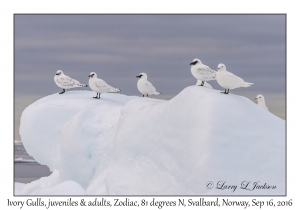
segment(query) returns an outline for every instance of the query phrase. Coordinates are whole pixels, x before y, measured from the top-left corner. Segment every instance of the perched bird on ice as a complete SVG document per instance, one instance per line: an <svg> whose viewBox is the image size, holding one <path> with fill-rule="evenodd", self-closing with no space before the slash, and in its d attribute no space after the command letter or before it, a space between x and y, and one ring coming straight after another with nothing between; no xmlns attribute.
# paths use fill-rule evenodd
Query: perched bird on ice
<svg viewBox="0 0 300 210"><path fill-rule="evenodd" d="M258 106L259 106L266 110L268 110L268 108L265 103L265 100L263 95L259 94L260 95L257 95L255 99L258 103L257 102Z"/></svg>
<svg viewBox="0 0 300 210"><path fill-rule="evenodd" d="M202 82L200 86L203 86L205 82L206 81L215 80L216 75L216 71L207 66L203 64L202 63L199 59L196 58L190 63L191 67L191 72L194 77L198 80L201 80Z"/></svg>
<svg viewBox="0 0 300 210"><path fill-rule="evenodd" d="M231 73L226 70L226 66L224 64L220 63L218 66L218 69L216 79L218 83L221 87L225 88L225 92L221 92L221 93L228 94L230 89L233 89L241 87L248 87L254 83L250 83L246 82L241 78Z"/></svg>
<svg viewBox="0 0 300 210"><path fill-rule="evenodd" d="M147 74L145 73L141 73L135 78L140 78L137 83L137 87L140 92L142 93L143 97L145 96L143 95L147 95L148 98L148 95L159 95L160 93L156 91L155 87L147 80Z"/></svg>
<svg viewBox="0 0 300 210"><path fill-rule="evenodd" d="M69 89L77 87L89 87L86 85L82 84L76 80L71 78L68 76L64 74L62 70L58 70L55 75L54 78L55 83L61 88L63 88L63 91L58 94L63 94L65 91L65 89Z"/></svg>
<svg viewBox="0 0 300 210"><path fill-rule="evenodd" d="M91 72L88 77L90 77L89 81L89 85L92 90L97 93L96 97L92 97L95 98L100 99L100 95L101 93L112 92L118 92L122 90L115 88L107 84L104 80L97 78L97 74L95 72Z"/></svg>

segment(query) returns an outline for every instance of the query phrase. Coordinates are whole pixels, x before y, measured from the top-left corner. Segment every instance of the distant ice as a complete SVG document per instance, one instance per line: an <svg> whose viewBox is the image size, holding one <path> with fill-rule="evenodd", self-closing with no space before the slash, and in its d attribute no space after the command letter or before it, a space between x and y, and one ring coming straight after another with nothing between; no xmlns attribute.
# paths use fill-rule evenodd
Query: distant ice
<svg viewBox="0 0 300 210"><path fill-rule="evenodd" d="M32 159L17 158L16 158L14 160L15 164L16 162L19 163L25 163L34 162L35 164L36 161Z"/></svg>

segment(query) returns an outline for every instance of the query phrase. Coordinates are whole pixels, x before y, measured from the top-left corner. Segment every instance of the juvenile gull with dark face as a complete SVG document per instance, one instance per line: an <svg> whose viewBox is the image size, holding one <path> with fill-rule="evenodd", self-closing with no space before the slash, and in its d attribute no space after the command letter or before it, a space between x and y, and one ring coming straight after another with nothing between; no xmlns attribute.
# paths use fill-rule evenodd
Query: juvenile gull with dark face
<svg viewBox="0 0 300 210"><path fill-rule="evenodd" d="M159 95L160 93L156 91L155 87L147 80L147 74L145 73L141 73L137 76L135 77L139 78L138 83L137 81L137 86L138 90L142 93L143 97L144 97L145 94L148 98L148 95Z"/></svg>
<svg viewBox="0 0 300 210"><path fill-rule="evenodd" d="M87 87L87 85L82 84L76 80L71 78L68 76L64 74L62 70L58 70L55 75L54 78L55 83L61 88L63 88L63 91L58 94L63 94L65 91L65 89L69 89L77 87Z"/></svg>
<svg viewBox="0 0 300 210"><path fill-rule="evenodd" d="M91 72L88 77L90 78L89 81L89 85L92 90L97 93L96 97L92 97L95 98L100 99L100 95L101 93L114 92L118 92L122 90L115 88L107 84L104 80L97 78L97 74L95 72Z"/></svg>
<svg viewBox="0 0 300 210"><path fill-rule="evenodd" d="M200 80L203 82L198 86L203 86L205 82L206 81L215 80L216 75L216 71L207 66L203 64L202 63L199 59L196 58L190 63L191 67L191 72L194 77L198 80Z"/></svg>

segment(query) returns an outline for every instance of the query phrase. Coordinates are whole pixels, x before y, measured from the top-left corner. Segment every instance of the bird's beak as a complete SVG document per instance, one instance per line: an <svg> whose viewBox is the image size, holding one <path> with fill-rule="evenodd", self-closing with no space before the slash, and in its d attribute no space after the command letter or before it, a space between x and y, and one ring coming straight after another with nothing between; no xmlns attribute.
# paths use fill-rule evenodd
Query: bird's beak
<svg viewBox="0 0 300 210"><path fill-rule="evenodd" d="M257 100L259 98L254 98L254 100Z"/></svg>
<svg viewBox="0 0 300 210"><path fill-rule="evenodd" d="M191 61L190 65L194 65L198 62L196 61L192 62Z"/></svg>
<svg viewBox="0 0 300 210"><path fill-rule="evenodd" d="M136 76L136 78L141 78L141 75L137 75L139 76Z"/></svg>
<svg viewBox="0 0 300 210"><path fill-rule="evenodd" d="M60 75L60 73L56 73L56 75Z"/></svg>
<svg viewBox="0 0 300 210"><path fill-rule="evenodd" d="M90 77L91 77L91 75L87 76Z"/></svg>

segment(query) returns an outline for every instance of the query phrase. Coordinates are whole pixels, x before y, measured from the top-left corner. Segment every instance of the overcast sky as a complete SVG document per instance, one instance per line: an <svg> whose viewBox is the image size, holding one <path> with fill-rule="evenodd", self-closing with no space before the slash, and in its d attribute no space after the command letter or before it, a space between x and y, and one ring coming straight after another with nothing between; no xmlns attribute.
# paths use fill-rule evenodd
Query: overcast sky
<svg viewBox="0 0 300 210"><path fill-rule="evenodd" d="M191 75L189 63L195 58L199 58L203 63L216 70L218 63L224 63L229 71L241 77L247 82L255 83L252 87L233 90L229 93L245 96L252 100L257 94L263 94L271 112L285 120L285 108L286 62L285 58L286 44L286 15L281 15L14 15L14 22L15 41L14 45L15 93L15 138L19 139L18 132L20 115L24 108L38 98L61 91L54 82L53 77L58 69L63 70L65 74L88 85L88 74L93 71L101 78L113 86L121 89L123 94L130 95L140 95L136 86L137 80L135 76L142 72L147 73L149 79L159 92L163 93L162 97L169 98L177 94L185 87L196 84L196 79ZM216 89L223 90L215 80L209 83Z"/></svg>

